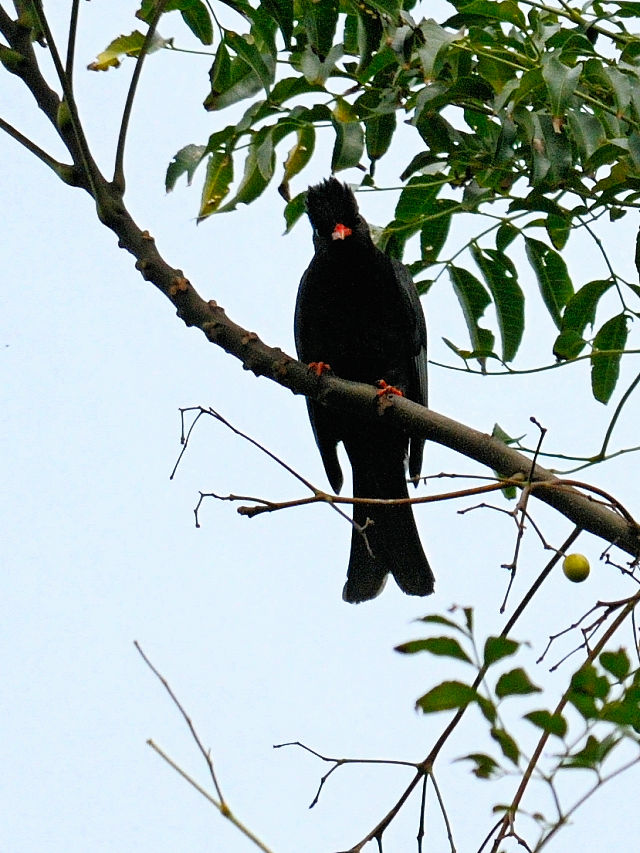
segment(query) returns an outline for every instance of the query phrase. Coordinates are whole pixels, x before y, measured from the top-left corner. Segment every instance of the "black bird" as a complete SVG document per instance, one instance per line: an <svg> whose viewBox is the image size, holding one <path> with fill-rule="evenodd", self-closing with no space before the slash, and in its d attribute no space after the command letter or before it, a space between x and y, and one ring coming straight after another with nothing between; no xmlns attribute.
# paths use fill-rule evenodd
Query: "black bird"
<svg viewBox="0 0 640 853"><path fill-rule="evenodd" d="M351 190L333 177L307 190L307 212L312 225L315 254L299 285L295 316L295 337L298 358L319 370L328 365L340 378L372 384L387 383L421 405L427 405L426 324L418 295L408 269L376 248ZM330 484L337 494L344 482L337 454L337 442L343 442L352 467L354 498L408 498L405 464L409 444L409 475L419 477L425 439L412 438L385 422L384 417L368 422L308 400L309 417ZM389 571L405 594L424 596L434 592L434 577L420 542L411 505L354 504L354 521L365 529L366 538L353 528L350 558L343 599L356 604L375 597L382 589Z"/></svg>

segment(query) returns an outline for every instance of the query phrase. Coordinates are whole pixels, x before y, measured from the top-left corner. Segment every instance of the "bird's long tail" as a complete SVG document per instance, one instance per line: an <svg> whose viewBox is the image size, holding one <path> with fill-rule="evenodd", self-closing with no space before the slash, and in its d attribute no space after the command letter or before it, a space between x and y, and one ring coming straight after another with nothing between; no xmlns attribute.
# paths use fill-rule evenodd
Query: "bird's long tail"
<svg viewBox="0 0 640 853"><path fill-rule="evenodd" d="M351 549L347 580L343 592L343 600L352 603L358 603L376 597L382 589L388 573L393 575L399 587L407 594L421 596L429 595L434 589L434 577L421 544L411 505L407 504L392 505L354 504L354 522L364 528L364 536L355 527L352 533ZM353 471L353 493L355 497L370 498L409 498L404 467L404 449L390 453L387 445L387 453L376 454L373 459L371 453L362 454L362 448L349 453Z"/></svg>

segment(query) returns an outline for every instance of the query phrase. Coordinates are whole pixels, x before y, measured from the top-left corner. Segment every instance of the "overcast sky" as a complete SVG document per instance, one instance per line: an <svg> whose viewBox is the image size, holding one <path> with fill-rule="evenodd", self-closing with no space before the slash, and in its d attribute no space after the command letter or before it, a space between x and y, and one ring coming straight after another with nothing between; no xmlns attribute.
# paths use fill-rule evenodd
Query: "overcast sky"
<svg viewBox="0 0 640 853"><path fill-rule="evenodd" d="M421 760L450 715L420 716L413 711L414 700L443 678L473 678L470 668L427 656L401 657L392 647L427 632L413 619L459 604L475 607L479 641L505 624L499 613L517 530L511 517L486 509L457 515L469 502L430 504L415 510L425 547L437 577L436 594L426 601L403 596L391 581L379 599L356 608L341 601L350 537L349 526L325 506L301 508L248 520L227 503L205 503L197 530L192 513L200 490L286 499L305 496L297 482L261 453L214 421L202 421L173 482L168 479L180 449L179 407L210 404L320 487L327 487L302 399L252 374L177 319L171 305L133 269L133 261L99 223L88 195L67 188L10 138L0 135L3 219L0 399L4 587L2 633L0 848L8 853L134 850L149 853L251 850L250 844L144 743L150 736L201 783L211 788L203 762L180 716L132 646L137 639L177 693L214 758L228 805L273 851L326 852L350 847L379 821L411 776L405 768L345 767L331 777L315 809L307 810L326 766L298 749L272 750L278 742L299 740L330 756ZM228 119L202 110L210 59L162 52L147 59L127 146L128 206L137 223L152 232L166 261L182 268L203 297L216 299L236 322L256 331L269 344L293 352L292 317L297 285L313 251L307 222L283 237L282 202L273 185L255 205L195 226L201 177L165 196L164 170L175 152L188 142L202 143ZM619 396L633 377L633 363L624 363L620 388L608 409L592 401L585 364L517 379L474 377L432 366L430 397L432 408L486 432L498 421L507 432L537 440L528 418L534 414L548 429L547 450L595 454ZM122 106L133 63L101 75L84 69L113 36L132 30L135 3L93 3L81 5L76 85L80 109L92 147L105 171L111 166ZM549 636L578 619L597 599L627 596L632 587L598 560L603 544L585 534L576 548L592 560L593 575L585 585L571 585L556 571L515 633L532 644L514 660L551 691L542 701L551 708L578 660L577 655L554 677L535 663ZM459 850L475 850L493 821L490 806L514 796L516 778L481 784L455 758L478 748L494 751L481 718L472 714L443 752L436 770ZM548 849L620 849L640 828L627 776L602 791ZM432 360L454 364L442 337L467 345L463 320L445 275L425 300ZM54 153L63 154L17 79L3 73L1 115ZM539 306L531 271L522 263L530 323L518 366L550 362L554 328ZM584 474L633 509L638 500L634 457L625 456ZM636 222L629 216L603 233L617 265L632 281ZM577 283L606 275L596 246L571 239L566 255ZM550 556L528 532L511 601L514 607ZM388 834L386 852L414 850L419 803L412 800ZM424 472L481 472L477 465L445 449L427 445ZM614 448L637 444L638 402L632 398L613 437ZM553 546L562 544L572 526L537 505L534 517ZM390 219L396 194L362 196L364 216L380 224ZM404 150L380 169L380 182L391 185L420 144L409 135ZM511 699L506 721L518 737L531 738L533 728L519 718L534 705ZM447 850L442 820L432 797L428 805L430 851ZM330 172L327 147L294 185L295 192ZM194 47L174 13L160 31ZM67 3L49 4L57 35L64 34ZM569 797L589 780L577 773L560 786ZM580 641L575 634L559 645L551 663ZM529 808L549 807L532 789ZM435 481L429 491L447 491L448 481ZM454 233L450 246L459 247L466 237Z"/></svg>

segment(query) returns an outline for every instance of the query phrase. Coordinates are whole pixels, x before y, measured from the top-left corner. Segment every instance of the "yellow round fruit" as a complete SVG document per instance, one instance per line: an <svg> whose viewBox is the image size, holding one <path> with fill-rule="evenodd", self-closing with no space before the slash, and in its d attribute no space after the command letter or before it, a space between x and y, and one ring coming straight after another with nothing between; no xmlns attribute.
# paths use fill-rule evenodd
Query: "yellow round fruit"
<svg viewBox="0 0 640 853"><path fill-rule="evenodd" d="M590 572L590 565L588 560L584 555L577 553L566 555L563 562L563 571L566 577L571 581L576 583L583 582L588 576Z"/></svg>

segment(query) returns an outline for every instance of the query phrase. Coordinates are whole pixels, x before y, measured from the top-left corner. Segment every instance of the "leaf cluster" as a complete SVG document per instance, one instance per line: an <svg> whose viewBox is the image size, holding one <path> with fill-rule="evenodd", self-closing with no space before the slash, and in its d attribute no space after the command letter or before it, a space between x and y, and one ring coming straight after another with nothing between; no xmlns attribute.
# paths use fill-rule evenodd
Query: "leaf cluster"
<svg viewBox="0 0 640 853"><path fill-rule="evenodd" d="M587 659L572 676L564 695L556 707L540 707L522 714L521 718L536 728L542 743L551 735L555 738L554 752L529 763L530 737L505 718L514 716L512 699L543 693L523 666L505 667L506 660L518 654L523 644L503 635L487 637L480 651L475 636L472 609L463 608L459 619L434 614L419 620L432 628L446 629L447 634L409 641L396 648L408 656L424 652L467 664L473 673L470 679L445 681L431 688L417 700L416 707L426 714L476 707L491 739L497 744L498 756L476 750L457 759L470 763L471 771L478 779L491 780L509 775L526 779L533 774L551 789L557 813L549 818L537 813L536 819L542 831L541 838L554 833L584 798L575 803L562 804L557 777L568 770L589 770L597 780L586 797L621 769L640 761L640 669L632 669L629 656L624 648L603 651L593 660Z"/></svg>
<svg viewBox="0 0 640 853"><path fill-rule="evenodd" d="M288 230L304 212L305 192L291 196L291 183L312 159L319 133L332 137L331 171L359 169L362 185L374 187L376 163L391 151L401 159L408 125L417 151L401 168L402 187L391 222L380 232L379 243L388 253L401 258L410 239L418 237L419 254L409 266L415 276L439 266L438 278L446 269L469 332L470 348L446 342L462 360L513 362L526 328L521 248L556 333L551 349L557 361L570 361L587 351L592 361L591 381L594 397L605 404L614 392L632 318L638 317L639 286L622 280L605 255L608 276L575 286L561 253L574 229L589 230L603 214L615 221L640 204L640 38L628 31L629 4L589 2L583 8L488 0L455 0L454 14L441 22L417 16L421 8L411 0L260 0L219 0L236 22L233 30L212 17L213 7L199 0L170 0L163 11L179 11L192 34L214 50L204 107L216 113L246 102L241 118L213 132L206 143L184 145L167 168L166 186L170 191L183 174L191 182L198 166L205 166L199 220L256 200L275 178L287 202L284 213ZM478 215L478 235L449 258L444 253L454 217ZM90 67L107 68L140 50L142 33L115 39ZM158 0L144 0L136 16L148 23ZM492 306L500 342L484 317ZM174 41L157 37L153 46L175 50ZM276 152L286 139L288 146L279 167ZM433 284L430 277L417 282L423 292Z"/></svg>

